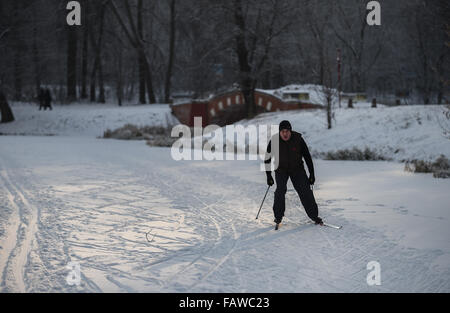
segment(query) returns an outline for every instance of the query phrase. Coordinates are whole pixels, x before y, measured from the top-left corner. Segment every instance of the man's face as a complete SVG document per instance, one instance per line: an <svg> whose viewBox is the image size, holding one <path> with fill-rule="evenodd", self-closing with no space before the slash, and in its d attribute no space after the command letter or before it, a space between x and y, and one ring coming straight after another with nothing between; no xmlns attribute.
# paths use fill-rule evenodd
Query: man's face
<svg viewBox="0 0 450 313"><path fill-rule="evenodd" d="M284 129L280 131L280 136L284 141L288 141L290 139L291 135L291 131L286 129Z"/></svg>

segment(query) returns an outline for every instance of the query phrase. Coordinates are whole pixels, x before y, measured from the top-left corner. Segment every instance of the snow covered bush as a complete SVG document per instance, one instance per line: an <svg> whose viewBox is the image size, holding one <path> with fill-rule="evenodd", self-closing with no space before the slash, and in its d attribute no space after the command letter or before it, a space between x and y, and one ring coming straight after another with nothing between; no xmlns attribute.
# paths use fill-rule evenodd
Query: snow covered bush
<svg viewBox="0 0 450 313"><path fill-rule="evenodd" d="M429 162L421 160L417 160L407 161L405 164L405 170L410 172L417 173L433 173L433 177L438 178L450 178L450 160L443 155L442 155L433 162Z"/></svg>
<svg viewBox="0 0 450 313"><path fill-rule="evenodd" d="M138 127L131 124L127 124L122 127L112 131L108 129L104 133L103 138L108 138L124 140L146 140L148 145L153 146L170 147L176 139L171 137L171 132L170 128L159 126L148 126Z"/></svg>
<svg viewBox="0 0 450 313"><path fill-rule="evenodd" d="M431 162L427 162L422 160L414 160L410 161L407 161L405 164L405 170L410 172L419 173L431 173L432 171L432 167Z"/></svg>
<svg viewBox="0 0 450 313"><path fill-rule="evenodd" d="M147 145L151 146L164 147L171 147L173 144L178 138L171 138L170 133L162 135L163 134L151 134L145 133L144 136L146 140Z"/></svg>
<svg viewBox="0 0 450 313"><path fill-rule="evenodd" d="M433 163L433 177L438 178L450 178L450 160L445 157L446 156L442 155Z"/></svg>
<svg viewBox="0 0 450 313"><path fill-rule="evenodd" d="M112 131L108 129L104 132L103 138L108 138L125 140L129 140L144 139L142 133L139 129L139 128L131 124L126 124L126 125L122 127Z"/></svg>

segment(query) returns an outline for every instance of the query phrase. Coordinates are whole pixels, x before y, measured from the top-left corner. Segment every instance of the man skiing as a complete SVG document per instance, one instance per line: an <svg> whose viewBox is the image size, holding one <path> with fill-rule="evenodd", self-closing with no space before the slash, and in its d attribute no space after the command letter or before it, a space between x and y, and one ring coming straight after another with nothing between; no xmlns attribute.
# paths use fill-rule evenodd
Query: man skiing
<svg viewBox="0 0 450 313"><path fill-rule="evenodd" d="M318 208L312 191L310 185L314 185L315 180L313 162L307 146L300 133L293 131L290 122L285 120L279 124L279 134L274 135L269 142L267 149L266 164L270 164L272 156L278 166L275 170L275 176L276 186L273 208L276 226L275 229L278 229L284 215L285 209L285 196L287 189L287 182L289 177L300 198L302 204L308 216L317 224L323 225L323 221L318 215ZM272 186L274 182L270 169L266 171L268 185ZM309 174L309 179L305 171L302 158L304 158L308 168ZM272 153L272 147L278 146L278 155L276 152ZM279 144L271 144L275 140L277 140ZM279 135L279 138L274 137Z"/></svg>

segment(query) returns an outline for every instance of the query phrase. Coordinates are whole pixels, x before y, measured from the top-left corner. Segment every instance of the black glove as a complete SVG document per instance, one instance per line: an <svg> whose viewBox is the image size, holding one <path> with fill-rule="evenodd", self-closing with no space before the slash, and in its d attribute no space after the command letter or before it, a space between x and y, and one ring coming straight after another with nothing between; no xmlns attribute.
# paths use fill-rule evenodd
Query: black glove
<svg viewBox="0 0 450 313"><path fill-rule="evenodd" d="M315 181L315 178L314 174L311 174L309 178L309 181L310 185L314 185Z"/></svg>
<svg viewBox="0 0 450 313"><path fill-rule="evenodd" d="M273 176L272 178L271 172L266 172L267 178L267 183L270 187L271 186L274 184Z"/></svg>

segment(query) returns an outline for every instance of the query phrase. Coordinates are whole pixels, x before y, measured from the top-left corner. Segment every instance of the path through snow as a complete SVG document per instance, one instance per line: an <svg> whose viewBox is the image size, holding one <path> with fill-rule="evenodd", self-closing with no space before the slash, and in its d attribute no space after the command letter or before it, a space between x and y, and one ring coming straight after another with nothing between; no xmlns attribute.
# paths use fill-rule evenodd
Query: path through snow
<svg viewBox="0 0 450 313"><path fill-rule="evenodd" d="M165 148L150 148L143 143L75 137L18 137L0 136L0 264L1 292L311 292L450 292L450 211L448 206L450 181L434 179L429 175L415 175L403 172L402 165L388 162L347 162L315 161L318 183L315 192L321 216L331 223L343 225L342 231L309 224L293 187L288 185L286 218L281 229L274 232L272 218L273 187L269 193L258 221L255 217L266 188L264 173L259 172L259 163L254 161L175 162L170 157L170 150ZM382 286L367 286L367 265L369 261L377 261L381 264ZM69 286L66 281L69 270L65 267L71 261L80 262L82 278L80 286Z"/></svg>

